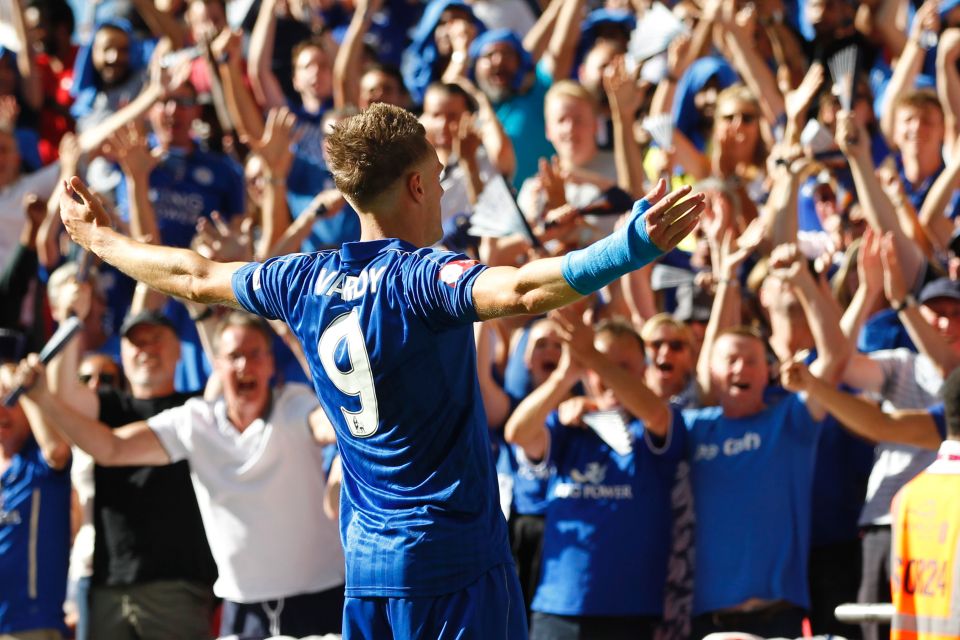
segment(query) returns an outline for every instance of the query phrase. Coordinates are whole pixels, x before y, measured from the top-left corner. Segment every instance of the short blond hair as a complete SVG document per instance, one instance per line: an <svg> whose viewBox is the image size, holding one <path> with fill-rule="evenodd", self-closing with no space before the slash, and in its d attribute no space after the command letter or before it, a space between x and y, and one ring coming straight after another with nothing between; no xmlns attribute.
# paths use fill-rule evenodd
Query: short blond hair
<svg viewBox="0 0 960 640"><path fill-rule="evenodd" d="M592 94L578 82L569 79L565 79L554 83L548 90L544 99L545 110L552 100L563 97L578 99L587 102L594 113L598 113L598 106L596 101Z"/></svg>
<svg viewBox="0 0 960 640"><path fill-rule="evenodd" d="M693 338L692 333L689 327L683 322L676 319L668 313L658 313L647 320L643 325L640 332L641 337L646 344L651 341L653 332L663 326L666 326L681 334L683 338L688 344L692 344Z"/></svg>

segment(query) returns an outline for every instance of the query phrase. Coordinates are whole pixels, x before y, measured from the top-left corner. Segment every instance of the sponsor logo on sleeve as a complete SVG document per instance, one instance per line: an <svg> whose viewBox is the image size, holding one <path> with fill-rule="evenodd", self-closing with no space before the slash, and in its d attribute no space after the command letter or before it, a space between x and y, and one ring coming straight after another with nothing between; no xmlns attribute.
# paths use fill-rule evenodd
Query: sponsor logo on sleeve
<svg viewBox="0 0 960 640"><path fill-rule="evenodd" d="M464 273L472 267L480 263L476 260L456 260L448 263L441 268L439 275L440 280L451 287L455 287L457 282Z"/></svg>

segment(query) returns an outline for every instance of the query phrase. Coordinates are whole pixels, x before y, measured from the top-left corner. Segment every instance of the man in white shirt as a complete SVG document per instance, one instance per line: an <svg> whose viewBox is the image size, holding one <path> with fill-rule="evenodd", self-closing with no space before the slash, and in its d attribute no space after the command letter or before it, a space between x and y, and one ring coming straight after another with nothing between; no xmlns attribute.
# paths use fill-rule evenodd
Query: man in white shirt
<svg viewBox="0 0 960 640"><path fill-rule="evenodd" d="M272 390L269 382L274 373L271 331L257 318L236 311L225 318L215 332L213 367L222 387L222 395L213 401L197 398L146 420L112 430L98 422L73 413L48 391L40 374L29 395L49 423L63 426L63 430L101 465L163 465L187 459L204 525L219 574L213 591L225 600L220 635L238 634L243 637L262 637L284 634L298 637L340 631L343 602L344 564L336 523L324 516L322 502L325 485L320 439L325 439L324 420L312 388L294 383ZM27 364L38 374L43 370L32 355Z"/></svg>

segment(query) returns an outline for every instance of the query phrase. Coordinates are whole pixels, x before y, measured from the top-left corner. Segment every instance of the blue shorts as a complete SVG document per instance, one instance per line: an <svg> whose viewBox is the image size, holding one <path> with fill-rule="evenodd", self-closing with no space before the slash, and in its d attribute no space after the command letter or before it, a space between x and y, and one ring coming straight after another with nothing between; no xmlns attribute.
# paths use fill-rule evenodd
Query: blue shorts
<svg viewBox="0 0 960 640"><path fill-rule="evenodd" d="M345 597L343 623L343 640L453 640L526 640L528 636L527 624L523 597L513 564L502 564L492 568L471 584L459 591L441 596L419 598Z"/></svg>

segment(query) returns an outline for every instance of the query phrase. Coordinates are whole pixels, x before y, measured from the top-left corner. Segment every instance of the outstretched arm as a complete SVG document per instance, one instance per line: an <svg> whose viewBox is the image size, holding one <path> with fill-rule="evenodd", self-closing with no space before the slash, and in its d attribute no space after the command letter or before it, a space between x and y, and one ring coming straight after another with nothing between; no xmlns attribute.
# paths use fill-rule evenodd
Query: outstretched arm
<svg viewBox="0 0 960 640"><path fill-rule="evenodd" d="M44 96L38 67L32 50L33 44L24 19L23 4L24 0L14 0L10 3L12 7L12 20L20 47L16 55L17 70L20 75L21 88L23 98L29 107L34 110L39 110L43 105Z"/></svg>
<svg viewBox="0 0 960 640"><path fill-rule="evenodd" d="M562 257L537 260L518 268L504 266L487 268L476 280L473 287L474 306L481 320L510 315L541 313L565 305L606 285L627 273L643 266L675 246L696 226L703 207L703 196L698 194L681 201L691 190L687 186L664 196L667 184L662 179L656 188L635 204L631 220L609 236L584 249L571 252Z"/></svg>
<svg viewBox="0 0 960 640"><path fill-rule="evenodd" d="M28 415L46 430L61 431L82 449L91 455L98 464L109 466L148 465L164 465L170 463L170 458L157 437L145 422L138 422L113 430L97 420L69 410L61 402L46 386L44 369L37 355L32 354L22 362L18 371L31 386L29 391L20 399Z"/></svg>
<svg viewBox="0 0 960 640"><path fill-rule="evenodd" d="M794 392L806 392L809 398L819 403L847 429L856 435L874 442L888 442L915 446L933 450L938 448L941 440L934 421L926 411L899 411L892 414L884 413L877 405L837 389L832 385L812 375L803 363L792 362L785 364L781 372L783 386Z"/></svg>
<svg viewBox="0 0 960 640"><path fill-rule="evenodd" d="M133 278L169 295L174 295L188 300L210 304L224 304L239 308L231 283L233 273L246 263L220 263L209 260L190 250L150 245L136 241L111 229L109 217L99 202L78 177L73 177L65 187L61 200L61 218L74 241Z"/></svg>

